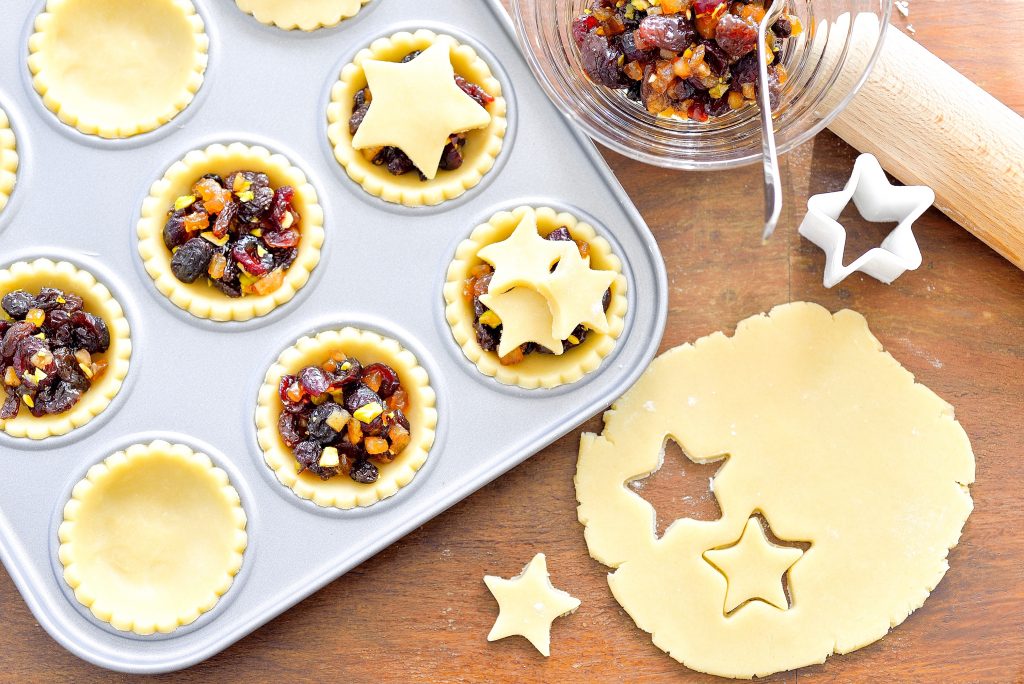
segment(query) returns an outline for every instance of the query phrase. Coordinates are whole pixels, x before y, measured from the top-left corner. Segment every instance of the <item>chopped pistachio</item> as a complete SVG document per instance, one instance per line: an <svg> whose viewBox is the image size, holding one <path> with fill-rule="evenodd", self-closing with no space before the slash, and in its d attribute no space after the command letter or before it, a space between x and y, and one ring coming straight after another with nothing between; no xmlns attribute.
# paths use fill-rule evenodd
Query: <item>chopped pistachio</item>
<svg viewBox="0 0 1024 684"><path fill-rule="evenodd" d="M251 202L254 198L254 193L250 190L246 190L238 193L238 197L241 202Z"/></svg>
<svg viewBox="0 0 1024 684"><path fill-rule="evenodd" d="M578 338L574 335L570 335L567 339L571 344L578 345L580 342Z"/></svg>
<svg viewBox="0 0 1024 684"><path fill-rule="evenodd" d="M30 396L26 394L26 395L21 396L25 404L31 408L34 408L34 401L31 396Z"/></svg>
<svg viewBox="0 0 1024 684"><path fill-rule="evenodd" d="M285 215L281 223L283 229L287 229L291 227L294 222L294 216L289 212L285 214Z"/></svg>
<svg viewBox="0 0 1024 684"><path fill-rule="evenodd" d="M186 196L181 196L176 199L174 205L175 210L182 210L192 205L197 199L195 195L184 195Z"/></svg>
<svg viewBox="0 0 1024 684"><path fill-rule="evenodd" d="M500 318L493 310L489 310L479 317L479 322L492 328L496 328L503 324Z"/></svg>
<svg viewBox="0 0 1024 684"><path fill-rule="evenodd" d="M90 365L85 364L80 362L79 367L83 372L85 374L86 378L90 379L93 377L94 373Z"/></svg>
<svg viewBox="0 0 1024 684"><path fill-rule="evenodd" d="M45 372L38 368L33 371L32 377L34 381L37 385L47 378L48 376Z"/></svg>
<svg viewBox="0 0 1024 684"><path fill-rule="evenodd" d="M222 238L218 238L212 231L205 231L200 234L202 238L217 246L224 246L230 238L226 233Z"/></svg>
<svg viewBox="0 0 1024 684"><path fill-rule="evenodd" d="M258 228L251 231L249 233L255 237L262 237L262 229Z"/></svg>

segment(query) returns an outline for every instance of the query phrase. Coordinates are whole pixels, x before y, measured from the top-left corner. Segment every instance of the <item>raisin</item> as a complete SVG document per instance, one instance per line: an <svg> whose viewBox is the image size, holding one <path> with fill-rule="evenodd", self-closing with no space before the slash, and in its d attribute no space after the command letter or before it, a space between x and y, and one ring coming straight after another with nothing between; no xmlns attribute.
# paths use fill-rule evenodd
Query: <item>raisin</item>
<svg viewBox="0 0 1024 684"><path fill-rule="evenodd" d="M71 315L71 321L74 326L74 339L78 347L87 350L91 354L104 352L109 348L110 340L109 332L104 321L98 317L82 311L78 311Z"/></svg>
<svg viewBox="0 0 1024 684"><path fill-rule="evenodd" d="M341 410L340 406L332 402L326 402L314 408L308 419L307 432L310 437L325 446L330 444L338 439L338 432L325 422L337 411Z"/></svg>
<svg viewBox="0 0 1024 684"><path fill-rule="evenodd" d="M620 43L624 56L626 62L646 62L651 61L656 58L658 52L645 44L640 40L638 45L638 32L634 32L624 33L620 39Z"/></svg>
<svg viewBox="0 0 1024 684"><path fill-rule="evenodd" d="M184 217L186 212L183 210L178 210L171 213L168 218L163 230L163 242L170 251L184 244L188 239L188 231L186 231Z"/></svg>
<svg viewBox="0 0 1024 684"><path fill-rule="evenodd" d="M217 239L222 238L230 233L232 222L238 214L239 204L234 201L228 201L218 214L213 226L212 231Z"/></svg>
<svg viewBox="0 0 1024 684"><path fill-rule="evenodd" d="M615 89L629 87L629 80L621 71L619 65L620 58L625 58L622 49L606 37L593 32L586 35L581 47L582 65L586 73L594 83Z"/></svg>
<svg viewBox="0 0 1024 684"><path fill-rule="evenodd" d="M574 241L567 227L563 226L553 230L544 238L549 241Z"/></svg>
<svg viewBox="0 0 1024 684"><path fill-rule="evenodd" d="M61 300L64 299L64 293L60 290L54 288L42 287L34 299L34 307L47 312L61 305Z"/></svg>
<svg viewBox="0 0 1024 684"><path fill-rule="evenodd" d="M207 272L208 265L213 256L214 250L213 245L203 238L192 238L178 249L174 254L171 260L171 269L176 278L185 283L193 283Z"/></svg>
<svg viewBox="0 0 1024 684"><path fill-rule="evenodd" d="M378 468L367 460L360 460L355 462L350 473L351 479L362 484L371 484L377 481L379 474Z"/></svg>
<svg viewBox="0 0 1024 684"><path fill-rule="evenodd" d="M3 309L12 319L19 320L24 319L30 309L34 307L34 296L23 290L17 290L7 293L0 301L0 305Z"/></svg>
<svg viewBox="0 0 1024 684"><path fill-rule="evenodd" d="M8 394L0 410L0 420L9 420L14 418L18 415L20 407L20 399L16 394L12 393Z"/></svg>
<svg viewBox="0 0 1024 684"><path fill-rule="evenodd" d="M772 32L779 38L784 40L790 37L793 31L793 23L789 16L781 16L772 27Z"/></svg>
<svg viewBox="0 0 1024 684"><path fill-rule="evenodd" d="M452 135L450 142L445 147L439 166L443 170L455 170L461 167L464 161L462 150L462 146L464 143L464 138Z"/></svg>
<svg viewBox="0 0 1024 684"><path fill-rule="evenodd" d="M492 352L496 351L500 342L500 331L497 329L493 329L478 322L474 324L477 342L484 351Z"/></svg>
<svg viewBox="0 0 1024 684"><path fill-rule="evenodd" d="M354 413L360 408L371 403L377 403L383 407L384 403L378 394L368 387L360 383L345 399L345 407L350 413Z"/></svg>
<svg viewBox="0 0 1024 684"><path fill-rule="evenodd" d="M369 110L370 105L365 103L355 107L349 121L349 129L350 135L354 136L357 132Z"/></svg>
<svg viewBox="0 0 1024 684"><path fill-rule="evenodd" d="M333 375L331 381L331 388L335 390L343 388L344 386L356 383L361 378L362 372L362 364L356 359L350 358L339 365L337 370Z"/></svg>
<svg viewBox="0 0 1024 684"><path fill-rule="evenodd" d="M23 340L30 337L35 334L36 328L33 324L23 321L17 321L6 332L2 341L0 341L0 356L8 358L12 358Z"/></svg>
<svg viewBox="0 0 1024 684"><path fill-rule="evenodd" d="M704 60L715 76L722 76L728 71L731 60L730 55L714 41L703 41L703 45L705 49Z"/></svg>
<svg viewBox="0 0 1024 684"><path fill-rule="evenodd" d="M413 60L421 54L422 54L422 50L416 50L406 55L401 61L401 63L407 63Z"/></svg>

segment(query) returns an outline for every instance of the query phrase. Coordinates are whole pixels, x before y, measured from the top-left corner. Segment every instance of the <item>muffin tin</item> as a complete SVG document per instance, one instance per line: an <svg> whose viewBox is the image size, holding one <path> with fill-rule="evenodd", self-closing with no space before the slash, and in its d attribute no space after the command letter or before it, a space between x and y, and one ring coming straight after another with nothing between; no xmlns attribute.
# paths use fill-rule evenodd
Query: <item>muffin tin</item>
<svg viewBox="0 0 1024 684"><path fill-rule="evenodd" d="M40 624L72 653L106 668L142 674L182 669L217 653L558 438L604 407L634 382L658 349L668 307L665 268L651 234L596 150L551 105L529 71L499 0L472 3L447 0L374 0L339 26L307 33L265 26L227 0L193 0L206 25L211 47L205 81L192 104L172 122L152 132L124 140L101 140L60 123L32 88L26 44L43 1L15 0L0 28L0 106L11 118L21 162L11 203L0 214L0 267L39 257L66 260L93 273L120 301L132 329L133 355L126 383L110 406L91 423L64 436L35 441L0 435L0 557ZM249 546L234 585L210 613L170 634L142 637L114 630L79 604L61 577L57 532L64 504L89 467L121 449L156 439L188 445L227 471L248 516ZM553 390L526 390L499 384L465 359L445 320L442 287L457 245L493 214L525 204L565 209L596 227L623 262L629 297L625 331L599 369L576 382ZM236 140L282 153L305 172L320 196L326 233L320 263L296 297L260 319L225 323L199 319L177 308L155 288L139 257L135 227L151 184L187 151ZM317 507L281 485L264 462L254 422L257 394L266 372L281 351L303 336L350 325L392 336L417 356L437 394L438 425L435 444L418 476L397 494L370 507L345 511ZM509 132L497 165L476 188L436 207L411 209L383 202L352 182L334 159L326 133L330 88L355 53L378 37L421 27L452 35L477 49L501 81L509 107Z"/></svg>

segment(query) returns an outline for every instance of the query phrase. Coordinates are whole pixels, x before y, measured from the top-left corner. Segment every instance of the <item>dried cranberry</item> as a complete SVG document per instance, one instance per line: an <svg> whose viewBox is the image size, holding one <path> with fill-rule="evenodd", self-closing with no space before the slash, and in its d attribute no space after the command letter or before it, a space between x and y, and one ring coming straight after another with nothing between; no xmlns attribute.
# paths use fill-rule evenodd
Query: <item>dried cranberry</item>
<svg viewBox="0 0 1024 684"><path fill-rule="evenodd" d="M649 15L641 21L635 36L637 46L643 49L657 48L677 52L683 51L696 39L697 33L693 25L683 14L673 15Z"/></svg>
<svg viewBox="0 0 1024 684"><path fill-rule="evenodd" d="M179 248L173 255L170 263L172 272L178 280L187 283L192 283L206 273L214 252L214 246L203 238L192 238Z"/></svg>
<svg viewBox="0 0 1024 684"><path fill-rule="evenodd" d="M259 254L260 245L259 239L249 235L245 235L232 247L231 256L248 275L259 277L269 273L273 264L273 257L268 253L264 255Z"/></svg>
<svg viewBox="0 0 1024 684"><path fill-rule="evenodd" d="M400 381L398 375L394 369L387 365L382 363L375 363L365 367L362 373L363 378L375 373L380 375L382 379L381 385L377 391L379 397L386 399L393 395L396 390L400 387Z"/></svg>
<svg viewBox="0 0 1024 684"><path fill-rule="evenodd" d="M758 30L755 25L732 14L724 14L716 27L715 40L718 46L734 59L738 59L755 50L757 43Z"/></svg>
<svg viewBox="0 0 1024 684"><path fill-rule="evenodd" d="M310 366L303 369L300 373L298 377L299 384L306 393L313 397L318 397L326 393L330 388L331 384L326 372L322 368L315 366Z"/></svg>
<svg viewBox="0 0 1024 684"><path fill-rule="evenodd" d="M563 226L550 232L545 238L547 241L573 241L571 234L567 227Z"/></svg>
<svg viewBox="0 0 1024 684"><path fill-rule="evenodd" d="M595 16L591 15L582 15L573 20L572 27L572 33L577 45L581 47L586 37L592 30L596 28L599 22Z"/></svg>
<svg viewBox="0 0 1024 684"><path fill-rule="evenodd" d="M290 448L293 448L302 440L296 428L296 422L297 420L295 415L287 412L283 412L280 417L278 423L278 429L284 443Z"/></svg>
<svg viewBox="0 0 1024 684"><path fill-rule="evenodd" d="M289 396L289 391L294 386L298 379L293 375L283 375L280 381L278 391L280 399L286 404L293 403Z"/></svg>
<svg viewBox="0 0 1024 684"><path fill-rule="evenodd" d="M12 319L19 320L24 319L28 312L34 305L34 297L29 293L23 290L18 290L7 293L0 301L0 305L3 309Z"/></svg>
<svg viewBox="0 0 1024 684"><path fill-rule="evenodd" d="M335 390L356 382L361 378L362 372L362 365L357 359L351 358L340 364L331 379L331 388Z"/></svg>
<svg viewBox="0 0 1024 684"><path fill-rule="evenodd" d="M7 420L15 418L19 411L21 402L17 394L9 393L0 409L0 420Z"/></svg>
<svg viewBox="0 0 1024 684"><path fill-rule="evenodd" d="M719 5L726 4L721 0L694 0L692 7L693 11L697 14L711 14L717 9Z"/></svg>
<svg viewBox="0 0 1024 684"><path fill-rule="evenodd" d="M492 96L480 86L468 81L456 73L455 78L456 84L468 95L476 101L480 106L485 108L494 101L494 97Z"/></svg>
<svg viewBox="0 0 1024 684"><path fill-rule="evenodd" d="M582 65L586 73L594 83L611 88L626 88L629 84L629 80L622 72L619 64L620 58L625 59L622 49L605 36L598 35L595 31L586 35L581 46Z"/></svg>
<svg viewBox="0 0 1024 684"><path fill-rule="evenodd" d="M293 229L287 229L285 230L268 232L264 232L263 236L263 240L267 247L275 249L289 249L298 245L300 239L300 235L298 231Z"/></svg>
<svg viewBox="0 0 1024 684"><path fill-rule="evenodd" d="M274 193L270 208L269 219L277 229L283 228L285 223L286 218L290 213L295 219L293 205L295 190L290 186L285 185L278 188Z"/></svg>

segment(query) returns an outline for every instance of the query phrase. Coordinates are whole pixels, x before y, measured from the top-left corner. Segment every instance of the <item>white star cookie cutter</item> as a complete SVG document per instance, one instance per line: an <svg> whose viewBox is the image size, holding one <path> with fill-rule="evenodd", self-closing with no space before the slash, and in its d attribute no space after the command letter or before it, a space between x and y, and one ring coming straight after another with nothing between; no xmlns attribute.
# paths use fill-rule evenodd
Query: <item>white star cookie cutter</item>
<svg viewBox="0 0 1024 684"><path fill-rule="evenodd" d="M808 211L798 232L825 252L824 286L830 289L857 270L869 275L888 285L906 271L918 269L922 262L922 255L912 231L912 225L935 201L934 190L924 186L895 186L890 184L876 158L869 154L862 154L857 159L851 177L842 191L815 195L808 200ZM847 233L838 220L851 198L862 218L874 222L898 222L897 226L883 241L880 246L869 250L848 265L842 265Z"/></svg>

